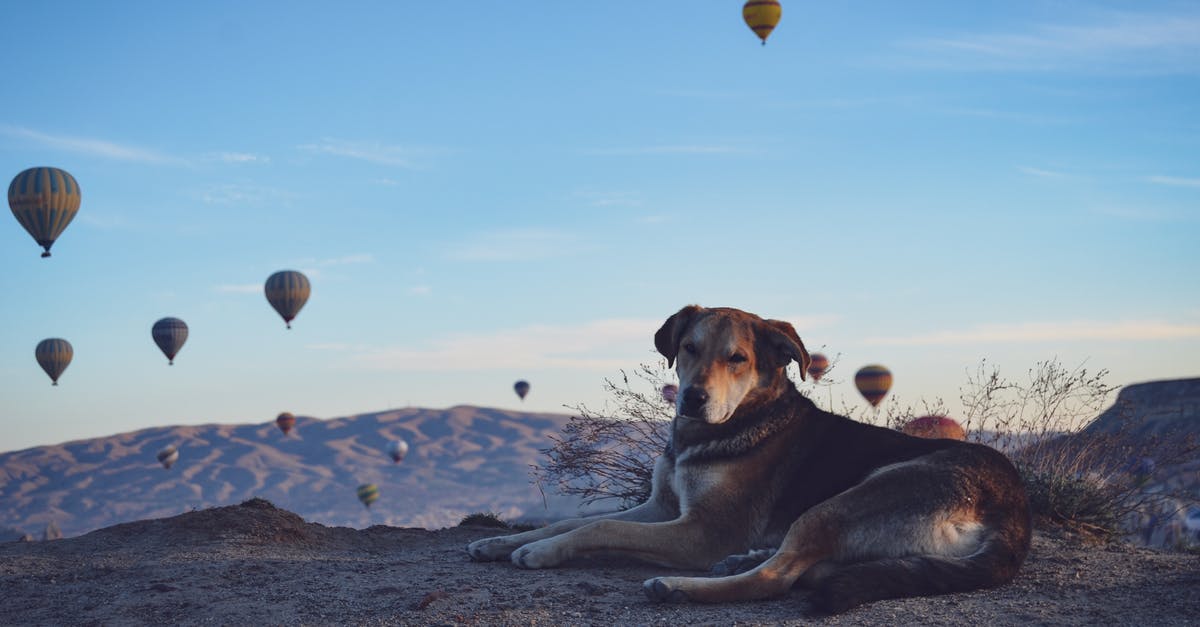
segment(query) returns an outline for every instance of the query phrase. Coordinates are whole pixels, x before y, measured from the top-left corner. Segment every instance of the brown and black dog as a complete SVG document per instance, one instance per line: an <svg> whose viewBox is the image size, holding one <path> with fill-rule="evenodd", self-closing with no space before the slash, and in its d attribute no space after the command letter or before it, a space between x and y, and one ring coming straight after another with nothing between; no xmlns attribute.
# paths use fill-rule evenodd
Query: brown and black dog
<svg viewBox="0 0 1200 627"><path fill-rule="evenodd" d="M715 602L768 598L785 593L797 582L814 590L815 606L835 613L878 599L965 591L1001 585L1014 577L1029 551L1031 524L1027 497L1017 472L1005 456L989 447L960 441L919 439L823 411L800 393L785 372L790 361L798 361L802 379L810 358L792 325L729 308L702 308L693 304L672 315L655 334L655 346L677 369L679 388L670 441L654 468L652 492L647 502L624 512L562 521L537 530L475 541L467 547L473 560L511 559L520 568L552 568L578 556L601 555L627 557L675 568L712 569L716 577L656 577L643 583L646 594L657 600Z"/></svg>

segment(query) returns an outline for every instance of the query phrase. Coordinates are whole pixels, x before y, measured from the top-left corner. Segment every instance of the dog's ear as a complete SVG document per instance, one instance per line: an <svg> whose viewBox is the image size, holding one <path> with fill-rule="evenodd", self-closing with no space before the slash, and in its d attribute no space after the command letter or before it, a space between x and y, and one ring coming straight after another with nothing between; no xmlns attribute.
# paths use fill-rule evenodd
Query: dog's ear
<svg viewBox="0 0 1200 627"><path fill-rule="evenodd" d="M669 317L655 334L655 347L668 361L668 367L673 367L674 360L677 355L681 340L684 333L703 309L697 305L688 305L673 315Z"/></svg>
<svg viewBox="0 0 1200 627"><path fill-rule="evenodd" d="M806 380L806 375L811 359L798 334L790 323L778 320L765 320L767 327L764 334L766 348L765 352L772 360L771 365L776 368L786 366L792 359L800 363L800 375L802 380Z"/></svg>

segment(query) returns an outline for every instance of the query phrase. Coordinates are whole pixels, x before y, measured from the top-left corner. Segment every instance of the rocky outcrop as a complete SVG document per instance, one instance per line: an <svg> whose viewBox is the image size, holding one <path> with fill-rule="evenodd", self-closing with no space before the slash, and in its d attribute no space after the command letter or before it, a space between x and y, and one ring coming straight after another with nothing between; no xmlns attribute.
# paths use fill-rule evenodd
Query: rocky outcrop
<svg viewBox="0 0 1200 627"><path fill-rule="evenodd" d="M1192 435L1200 436L1200 378L1182 379L1148 382L1126 386L1121 389L1114 404L1084 429L1084 434L1123 434L1138 437Z"/></svg>

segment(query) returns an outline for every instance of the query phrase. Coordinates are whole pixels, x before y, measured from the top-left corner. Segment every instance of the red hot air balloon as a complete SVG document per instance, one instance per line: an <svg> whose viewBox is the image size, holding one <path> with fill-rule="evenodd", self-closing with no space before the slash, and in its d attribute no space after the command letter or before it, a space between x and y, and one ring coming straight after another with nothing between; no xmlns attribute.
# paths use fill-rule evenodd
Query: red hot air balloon
<svg viewBox="0 0 1200 627"><path fill-rule="evenodd" d="M810 364L807 371L814 383L819 382L820 378L825 374L829 367L829 361L827 357L821 353L812 353Z"/></svg>
<svg viewBox="0 0 1200 627"><path fill-rule="evenodd" d="M289 412L282 412L276 419L276 424L286 437L294 427L296 420L295 416Z"/></svg>
<svg viewBox="0 0 1200 627"><path fill-rule="evenodd" d="M530 389L530 385L527 381L519 380L513 386L515 391L522 401L523 401Z"/></svg>
<svg viewBox="0 0 1200 627"><path fill-rule="evenodd" d="M866 400L873 406L877 407L889 391L893 381L892 373L884 366L875 364L862 367L855 375L855 385Z"/></svg>
<svg viewBox="0 0 1200 627"><path fill-rule="evenodd" d="M965 431L959 423L951 418L944 416L929 415L916 418L903 425L901 431L909 435L923 438L965 440L966 436Z"/></svg>

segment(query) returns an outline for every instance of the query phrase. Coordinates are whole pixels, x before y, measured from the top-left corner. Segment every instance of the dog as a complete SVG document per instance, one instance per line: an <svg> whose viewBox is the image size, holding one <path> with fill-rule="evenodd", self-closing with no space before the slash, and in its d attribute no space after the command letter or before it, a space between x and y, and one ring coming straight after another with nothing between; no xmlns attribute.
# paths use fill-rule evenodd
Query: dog
<svg viewBox="0 0 1200 627"><path fill-rule="evenodd" d="M651 495L645 503L621 512L561 521L536 530L473 541L466 550L474 561L510 559L518 568L537 569L555 567L576 558L602 555L629 558L677 569L712 570L713 577L664 576L647 580L642 587L650 599L673 602L722 602L770 598L787 593L796 583L813 590L811 600L817 610L835 614L875 600L976 590L1012 581L1029 551L1032 521L1027 496L1017 471L1003 453L979 444L947 439L921 439L823 411L801 393L785 371L796 360L802 380L811 359L793 325L730 308L704 308L691 304L669 317L655 335L655 346L679 376L679 389L669 442L653 469Z"/></svg>

